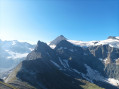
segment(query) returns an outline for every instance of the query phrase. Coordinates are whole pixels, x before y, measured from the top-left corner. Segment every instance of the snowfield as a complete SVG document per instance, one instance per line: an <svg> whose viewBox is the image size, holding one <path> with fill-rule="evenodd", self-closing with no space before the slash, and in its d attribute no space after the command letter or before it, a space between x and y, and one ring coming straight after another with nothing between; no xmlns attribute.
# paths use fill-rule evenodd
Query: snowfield
<svg viewBox="0 0 119 89"><path fill-rule="evenodd" d="M109 45L111 47L119 48L119 40L117 39L106 39L108 40L96 41L90 41L84 42L86 41L80 41L68 40L69 42L77 46L84 47L96 46L101 45ZM118 38L119 38L119 37L118 36Z"/></svg>
<svg viewBox="0 0 119 89"><path fill-rule="evenodd" d="M69 42L77 46L84 47L96 46L101 45L109 45L110 47L119 48L119 37L114 37L117 39L109 39L98 41L82 41L70 40L66 40ZM46 43L53 49L57 46L55 44L51 45L49 44L51 43Z"/></svg>

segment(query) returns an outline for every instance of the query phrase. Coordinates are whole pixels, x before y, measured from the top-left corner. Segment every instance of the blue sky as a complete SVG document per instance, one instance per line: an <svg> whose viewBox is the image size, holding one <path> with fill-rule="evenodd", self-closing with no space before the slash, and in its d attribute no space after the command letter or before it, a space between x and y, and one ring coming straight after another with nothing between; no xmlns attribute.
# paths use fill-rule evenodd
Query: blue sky
<svg viewBox="0 0 119 89"><path fill-rule="evenodd" d="M115 36L119 36L119 0L0 0L0 39L7 40L13 40L26 41L31 43L35 43L39 40L46 42L48 42L52 40L56 37L60 35L63 35L69 39L74 40L81 40L86 41L97 40L101 40L106 39L109 35Z"/></svg>

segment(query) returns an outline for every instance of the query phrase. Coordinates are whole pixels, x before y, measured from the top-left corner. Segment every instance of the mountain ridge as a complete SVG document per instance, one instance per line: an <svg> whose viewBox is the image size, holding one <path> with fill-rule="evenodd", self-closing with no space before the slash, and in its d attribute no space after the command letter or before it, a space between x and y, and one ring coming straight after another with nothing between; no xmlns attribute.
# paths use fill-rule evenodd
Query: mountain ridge
<svg viewBox="0 0 119 89"><path fill-rule="evenodd" d="M62 40L57 44L55 49L52 49L45 43L38 41L36 48L27 56L27 60L24 60L21 65L21 68L19 67L17 67L21 69L17 72L15 73L16 77L16 78L21 79L24 81L28 82L32 85L38 87L36 88L41 88L41 85L45 86L46 89L47 87L48 89L49 85L48 86L46 81L45 83L44 80L45 79L48 81L50 81L45 78L47 75L48 79L52 76L56 76L54 75L56 72L57 78L60 74L63 76L65 75L63 74L69 75L71 79L76 78L87 80L91 82L92 80L96 85L97 83L93 81L99 81L105 83L113 89L117 89L118 88L114 87L110 84L104 80L103 81L103 76L106 77L103 70L105 67L103 63L91 53L90 54L90 50L88 49L73 45L73 44L68 41L64 40ZM35 77L32 77L32 79L33 80L27 78L33 76L36 76L38 72L38 74L40 76L36 78L41 80L37 80L36 81ZM76 80L76 84L75 88L73 87L75 86L69 86L74 88L78 89L77 82ZM42 72L45 77L43 77L44 79L42 80L41 81ZM90 71L95 74L96 72L96 76L94 77L93 78L94 74L90 75L91 72ZM10 76L5 80L8 81L12 81L8 79L11 77ZM53 77L50 79L56 82L54 79L56 77ZM35 82L39 82L42 84L40 85L36 85L37 83ZM105 86L102 87L107 89L109 89ZM69 82L68 84L72 83L69 81L66 81ZM57 75L56 71L59 71ZM51 86L52 86L53 83L51 83L50 87ZM62 88L64 88L62 84L61 82ZM54 86L56 87L60 89L58 86ZM52 72L50 76L50 74L51 70ZM41 73L40 75L39 73L40 71ZM26 77L26 75L30 75L28 76ZM102 80L99 79L102 78ZM45 74L47 73L48 75ZM60 83L59 79L58 80ZM14 75L13 73L12 75ZM23 75L24 73L24 77ZM106 79L105 77L104 79ZM34 81L32 82L30 81ZM66 87L65 89L67 89ZM49 88L50 89L51 87Z"/></svg>
<svg viewBox="0 0 119 89"><path fill-rule="evenodd" d="M112 89L118 89L119 85L119 72L118 68L119 68L118 62L119 56L119 49L115 47L110 46L110 42L109 44L98 45L86 47L83 47L75 44L66 39L61 39L57 41L57 37L55 40L56 43L55 48L49 47L52 45L49 45L43 42L39 41L38 42L34 50L33 50L27 55L26 60L24 60L16 67L15 68L5 80L6 83L9 83L18 88L27 86L35 87L35 88L39 89L43 88L44 89L71 89L69 88L78 89L86 89L81 85L83 84L86 88L87 84L81 81L85 80L83 81L89 81L89 83L92 83L97 85L100 87L107 89L111 88ZM96 43L94 42L94 44L98 44ZM30 88L26 87L26 89L28 88L29 89ZM112 43L112 38L111 41Z"/></svg>

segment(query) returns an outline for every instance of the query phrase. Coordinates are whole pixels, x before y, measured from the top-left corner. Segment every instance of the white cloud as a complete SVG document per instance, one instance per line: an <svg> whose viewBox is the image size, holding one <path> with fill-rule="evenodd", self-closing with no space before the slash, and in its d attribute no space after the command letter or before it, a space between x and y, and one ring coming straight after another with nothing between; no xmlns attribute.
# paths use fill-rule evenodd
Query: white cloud
<svg viewBox="0 0 119 89"><path fill-rule="evenodd" d="M22 53L16 53L12 51L6 50L5 51L9 53L10 56L6 57L9 59L14 59L23 58L27 56L29 54L27 53L20 54Z"/></svg>

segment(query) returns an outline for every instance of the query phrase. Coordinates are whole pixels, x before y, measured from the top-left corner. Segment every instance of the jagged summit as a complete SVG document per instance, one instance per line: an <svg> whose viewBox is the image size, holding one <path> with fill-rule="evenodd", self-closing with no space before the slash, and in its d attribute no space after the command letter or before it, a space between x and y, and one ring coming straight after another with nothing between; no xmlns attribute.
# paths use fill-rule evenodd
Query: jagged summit
<svg viewBox="0 0 119 89"><path fill-rule="evenodd" d="M116 39L116 36L109 36L108 39Z"/></svg>
<svg viewBox="0 0 119 89"><path fill-rule="evenodd" d="M29 60L42 59L40 58L45 59L49 59L47 60L52 59L57 58L55 57L56 53L55 55L54 50L51 49L46 43L39 41L38 41L36 46L34 50L30 53L28 55L26 59Z"/></svg>
<svg viewBox="0 0 119 89"><path fill-rule="evenodd" d="M41 42L40 39L37 43L37 47L45 45L47 45L43 42Z"/></svg>
<svg viewBox="0 0 119 89"><path fill-rule="evenodd" d="M39 40L35 49L35 51L46 51L50 49L50 47L45 43L40 41Z"/></svg>
<svg viewBox="0 0 119 89"><path fill-rule="evenodd" d="M49 45L57 45L60 41L65 40L67 40L67 38L66 38L62 35L59 36L55 39L52 41L51 41Z"/></svg>

